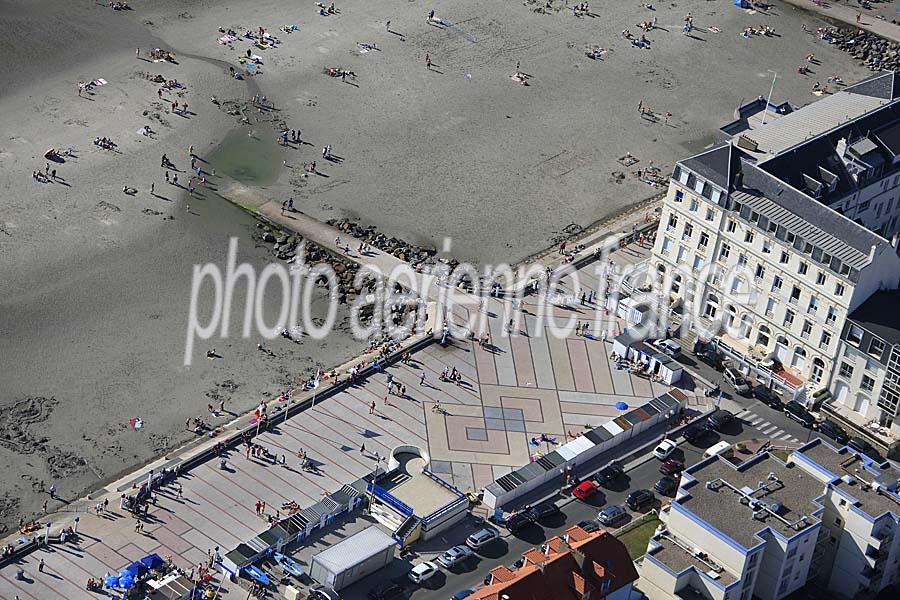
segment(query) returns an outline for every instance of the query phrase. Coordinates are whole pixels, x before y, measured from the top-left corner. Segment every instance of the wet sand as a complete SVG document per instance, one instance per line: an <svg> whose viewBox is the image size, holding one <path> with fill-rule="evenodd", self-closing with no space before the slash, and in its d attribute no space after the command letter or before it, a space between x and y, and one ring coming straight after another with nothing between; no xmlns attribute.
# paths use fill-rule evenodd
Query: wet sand
<svg viewBox="0 0 900 600"><path fill-rule="evenodd" d="M277 122L302 130L310 145L270 151L288 162L261 191L272 199L293 196L299 208L322 219L352 217L416 244L435 245L450 235L456 257L484 262L513 261L545 247L564 230L574 230L659 191L637 181L630 171L650 163L668 171L676 159L707 146L740 101L768 92L772 68L782 73L773 99L807 103L814 81L795 75L796 65L811 51L824 61L818 79L836 73L849 82L868 75L844 55L800 31L800 13L778 5L773 16L749 15L731 5L694 0L649 13L628 2L594 7L603 15L578 19L570 13L537 14L530 2L435 1L436 14L457 25L443 28L425 23L426 5L379 1L338 3L339 15L319 17L313 2L134 1L134 11L116 12L96 4L0 0L0 53L22 68L0 72L0 132L0 365L0 462L8 467L0 492L3 522L38 509L40 482L55 481L64 497L72 497L189 439L184 419L204 412L212 397L225 396L227 408L238 413L277 391L288 377L338 363L360 347L340 331L323 342L295 345L279 338L270 343L278 358L256 352L257 338L210 341L224 359L207 361L200 344L192 368L182 366L192 268L210 261L223 265L229 236L240 236L241 257L260 268L269 258L266 249L251 247L252 219L212 194L186 201L184 190L165 184L158 157L165 152L185 172L188 145L207 158L232 131L252 128L263 143L274 142ZM263 74L253 80L279 110L255 114L249 127L209 102L211 96L245 106L253 88L228 76L219 59L235 65L248 44L217 45L218 27L265 27L283 41L278 48L263 51ZM172 114L144 73L185 82L191 115ZM48 147L75 148L77 157L55 166L65 181L41 185L30 178ZM656 15L663 30L648 33L653 49L633 49L618 33ZM178 65L135 59L134 49L173 48ZM243 165L225 148L225 168L259 178L256 153ZM771 23L782 37L740 39L740 28ZM690 10L701 28L716 25L722 32L696 31L693 39L680 34L681 19ZM76 96L76 82L101 77L110 82L88 99ZM639 117L639 100L659 113L673 112L669 126ZM329 66L353 70L359 77L346 83L322 73ZM601 62L587 59L583 49L591 43L613 49ZM113 137L120 152L101 151L90 142L95 135ZM300 165L316 159L322 175L302 179ZM525 87L510 80L517 61L531 78ZM629 170L615 160L627 151L643 161ZM322 161L320 149L330 143L341 162ZM134 133L147 122L160 134L152 139ZM139 433L128 428L128 419L141 417L147 425ZM360 54L357 42L375 43L379 49ZM297 23L300 31L285 35L277 27ZM122 185L137 187L136 196L122 194ZM425 53L435 62L432 71L424 68Z"/></svg>

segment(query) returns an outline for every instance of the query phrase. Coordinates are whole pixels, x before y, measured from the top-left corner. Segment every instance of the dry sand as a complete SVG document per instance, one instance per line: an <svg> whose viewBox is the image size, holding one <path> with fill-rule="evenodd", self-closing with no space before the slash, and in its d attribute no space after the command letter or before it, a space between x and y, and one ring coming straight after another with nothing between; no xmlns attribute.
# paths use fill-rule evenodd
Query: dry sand
<svg viewBox="0 0 900 600"><path fill-rule="evenodd" d="M269 257L249 241L253 221L212 194L185 202L182 191L164 184L158 158L165 151L184 171L190 143L205 157L239 124L208 101L211 96L245 103L254 88L228 77L219 59L234 64L248 46L243 40L230 49L216 43L219 27L265 27L283 41L277 49L263 51L263 74L251 81L280 108L274 117L301 131L311 145L284 151L289 168L261 191L278 199L293 194L300 209L320 218L352 216L415 243L439 245L442 236L452 236L455 256L483 262L513 261L543 248L565 229L585 225L658 191L636 181L615 159L628 152L667 171L676 159L706 146L740 101L768 92L771 68L781 76L773 99L808 103L813 80L795 75L802 57L813 51L824 62L815 78L836 74L851 82L868 74L844 55L800 31L801 14L778 4L774 15L749 15L729 3L692 0L646 12L635 2L591 3L598 16L578 19L565 10L541 15L529 1L401 3L379 0L337 2L340 15L321 17L312 1L134 1L130 12L61 0L0 0L0 53L11 68L0 71L0 282L0 464L7 466L0 503L6 522L39 506L39 482L54 480L65 497L87 489L188 439L183 420L204 412L211 395L224 394L232 411L248 409L292 375L344 360L358 346L341 332L320 343L271 342L279 358L271 359L255 351L256 339L215 341L224 361L197 359L189 370L181 366L192 265L213 261L223 265L229 235L241 236L242 258L260 266ZM144 73L185 82L191 118L170 114ZM36 184L29 173L44 166L44 150L74 148L78 157L56 167L66 183ZM633 49L618 33L654 16L665 29L651 32L652 50ZM155 46L175 50L179 64L151 63L134 58ZM773 25L782 36L744 40L737 35L744 26ZM110 81L87 100L76 96L76 82L101 77ZM639 100L659 113L674 113L669 127L638 116ZM316 158L324 175L303 180L296 166ZM359 77L346 83L322 73L329 66L353 70ZM120 145L116 154L91 145L95 135L109 136ZM680 33L682 18L690 10L699 28L692 39ZM583 56L586 44L613 49L601 62ZM455 25L444 29L424 22L428 8ZM525 87L510 81L518 60L531 78ZM343 163L325 163L318 152L329 143ZM256 136L274 138L273 123L252 123ZM160 134L151 140L134 133L147 122ZM133 416L147 421L141 433L127 428ZM376 43L378 50L359 54L357 42ZM123 184L140 189L135 198L121 193ZM277 27L293 24L300 30L286 35ZM429 72L423 63L427 52L436 66ZM151 181L162 198L148 195Z"/></svg>

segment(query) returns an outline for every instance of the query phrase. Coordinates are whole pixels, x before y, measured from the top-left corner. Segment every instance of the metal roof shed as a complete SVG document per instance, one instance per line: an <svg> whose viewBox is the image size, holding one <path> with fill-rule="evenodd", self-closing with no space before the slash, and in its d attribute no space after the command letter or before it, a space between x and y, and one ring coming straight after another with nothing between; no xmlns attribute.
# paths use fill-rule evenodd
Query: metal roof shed
<svg viewBox="0 0 900 600"><path fill-rule="evenodd" d="M312 579L337 591L382 568L393 560L396 544L392 538L377 526L373 525L349 537L312 557L310 575Z"/></svg>

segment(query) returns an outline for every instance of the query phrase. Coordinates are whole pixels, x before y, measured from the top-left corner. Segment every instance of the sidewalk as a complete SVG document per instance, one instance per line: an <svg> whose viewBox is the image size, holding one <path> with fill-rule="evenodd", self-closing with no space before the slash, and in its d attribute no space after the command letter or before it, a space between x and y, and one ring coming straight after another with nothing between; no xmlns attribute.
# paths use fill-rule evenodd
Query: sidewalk
<svg viewBox="0 0 900 600"><path fill-rule="evenodd" d="M856 9L825 0L820 6L811 0L785 0L785 2L807 11L819 14L823 16L873 33L889 41L900 42L900 27L887 21L872 17L869 11ZM861 13L861 20L857 24L857 16Z"/></svg>

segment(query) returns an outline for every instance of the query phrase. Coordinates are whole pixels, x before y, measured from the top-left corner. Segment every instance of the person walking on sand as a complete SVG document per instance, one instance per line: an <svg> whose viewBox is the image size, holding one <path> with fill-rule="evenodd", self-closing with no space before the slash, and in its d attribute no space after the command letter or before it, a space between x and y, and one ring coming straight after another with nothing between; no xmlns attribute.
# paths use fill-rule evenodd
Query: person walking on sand
<svg viewBox="0 0 900 600"><path fill-rule="evenodd" d="M140 58L140 49L138 48L136 48L136 58Z"/></svg>
<svg viewBox="0 0 900 600"><path fill-rule="evenodd" d="M178 176L176 172L173 177L173 185L178 186Z"/></svg>
<svg viewBox="0 0 900 600"><path fill-rule="evenodd" d="M425 62L427 70L431 70L432 64L429 53L426 53Z"/></svg>
<svg viewBox="0 0 900 600"><path fill-rule="evenodd" d="M391 22L392 21L388 20L386 22L386 31L390 32L390 26Z"/></svg>
<svg viewBox="0 0 900 600"><path fill-rule="evenodd" d="M189 156L193 158L194 156L194 149L193 145L190 145L189 148Z"/></svg>
<svg viewBox="0 0 900 600"><path fill-rule="evenodd" d="M153 194L155 193L155 183L152 182L151 184L150 193Z"/></svg>

